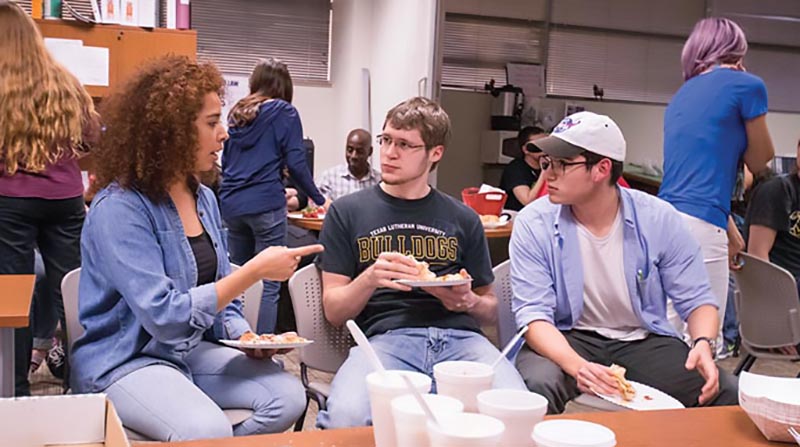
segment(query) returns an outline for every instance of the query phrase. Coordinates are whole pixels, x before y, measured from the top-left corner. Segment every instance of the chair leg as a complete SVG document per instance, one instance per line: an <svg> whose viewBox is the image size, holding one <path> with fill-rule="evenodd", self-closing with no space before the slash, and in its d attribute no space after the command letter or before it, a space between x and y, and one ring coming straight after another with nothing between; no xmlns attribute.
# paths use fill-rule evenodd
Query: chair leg
<svg viewBox="0 0 800 447"><path fill-rule="evenodd" d="M743 371L748 371L752 367L756 360L756 357L751 354L747 354L743 360L739 363L733 372L734 376L738 376Z"/></svg>

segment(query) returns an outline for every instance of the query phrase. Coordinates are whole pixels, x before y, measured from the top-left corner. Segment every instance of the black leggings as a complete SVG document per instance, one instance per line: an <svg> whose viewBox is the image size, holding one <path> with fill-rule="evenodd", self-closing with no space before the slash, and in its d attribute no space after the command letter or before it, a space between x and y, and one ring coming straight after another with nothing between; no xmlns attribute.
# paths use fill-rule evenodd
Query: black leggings
<svg viewBox="0 0 800 447"><path fill-rule="evenodd" d="M32 198L20 198L0 196L0 274L34 274L34 247L38 245L45 267L48 288L52 295L63 330L67 330L60 286L63 275L80 266L80 236L85 215L85 208L83 197L55 200ZM32 346L32 336L30 327L15 330L15 392L17 396L29 395L30 391L27 377Z"/></svg>

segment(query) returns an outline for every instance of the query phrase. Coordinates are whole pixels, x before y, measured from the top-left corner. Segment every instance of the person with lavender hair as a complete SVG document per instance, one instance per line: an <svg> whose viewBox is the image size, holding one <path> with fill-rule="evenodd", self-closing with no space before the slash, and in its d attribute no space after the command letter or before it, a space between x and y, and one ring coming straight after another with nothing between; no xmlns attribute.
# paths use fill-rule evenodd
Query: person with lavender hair
<svg viewBox="0 0 800 447"><path fill-rule="evenodd" d="M744 241L730 217L730 204L738 172L744 164L757 176L766 170L774 151L766 121L768 106L766 85L759 77L746 72L743 62L748 46L744 32L736 23L728 19L711 17L698 21L683 48L681 58L684 83L671 100L664 114L664 176L658 196L671 203L683 216L700 244L713 291L719 302L720 321L725 313L729 268L736 268L736 256L744 247ZM669 318L679 331L685 328L679 318ZM671 308L670 317L678 317Z"/></svg>

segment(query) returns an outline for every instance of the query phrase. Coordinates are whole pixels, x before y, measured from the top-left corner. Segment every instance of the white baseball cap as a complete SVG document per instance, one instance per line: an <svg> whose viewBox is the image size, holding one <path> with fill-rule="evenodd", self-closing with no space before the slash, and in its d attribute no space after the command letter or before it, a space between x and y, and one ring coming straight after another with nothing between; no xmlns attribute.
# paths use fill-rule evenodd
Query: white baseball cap
<svg viewBox="0 0 800 447"><path fill-rule="evenodd" d="M585 150L617 161L624 162L626 154L626 143L621 131L615 122L607 116L587 111L583 111L565 117L554 129L550 136L533 141L532 143L546 154L557 158L569 158L579 155Z"/></svg>

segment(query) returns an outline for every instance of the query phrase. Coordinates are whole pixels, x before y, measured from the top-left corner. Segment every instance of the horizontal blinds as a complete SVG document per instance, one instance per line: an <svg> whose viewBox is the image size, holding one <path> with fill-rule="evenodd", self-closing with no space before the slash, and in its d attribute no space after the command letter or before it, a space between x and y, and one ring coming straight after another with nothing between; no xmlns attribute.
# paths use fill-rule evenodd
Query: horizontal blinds
<svg viewBox="0 0 800 447"><path fill-rule="evenodd" d="M797 86L797 75L800 71L800 52L755 48L751 45L744 60L744 64L748 70L762 78L767 86L769 105L770 110L793 112L800 112L800 90Z"/></svg>
<svg viewBox="0 0 800 447"><path fill-rule="evenodd" d="M331 0L193 0L191 4L192 27L198 32L198 59L215 61L223 72L232 74L249 75L258 59L266 57L277 57L287 64L294 80L329 81L329 40Z"/></svg>
<svg viewBox="0 0 800 447"><path fill-rule="evenodd" d="M540 64L542 57L542 28L534 22L448 14L445 18L442 49L443 53L442 85L472 88L483 88L484 84L494 78L500 86L506 84L505 65L510 62L519 63Z"/></svg>
<svg viewBox="0 0 800 447"><path fill-rule="evenodd" d="M593 98L593 84L603 89L605 99L666 103L682 83L680 68L680 54L683 42L677 39L654 36L623 34L609 32L567 29L553 29L550 34L547 73L547 93L551 95Z"/></svg>
<svg viewBox="0 0 800 447"><path fill-rule="evenodd" d="M14 4L15 3L22 7L23 10L30 14L32 13L32 1L30 0L14 0Z"/></svg>

